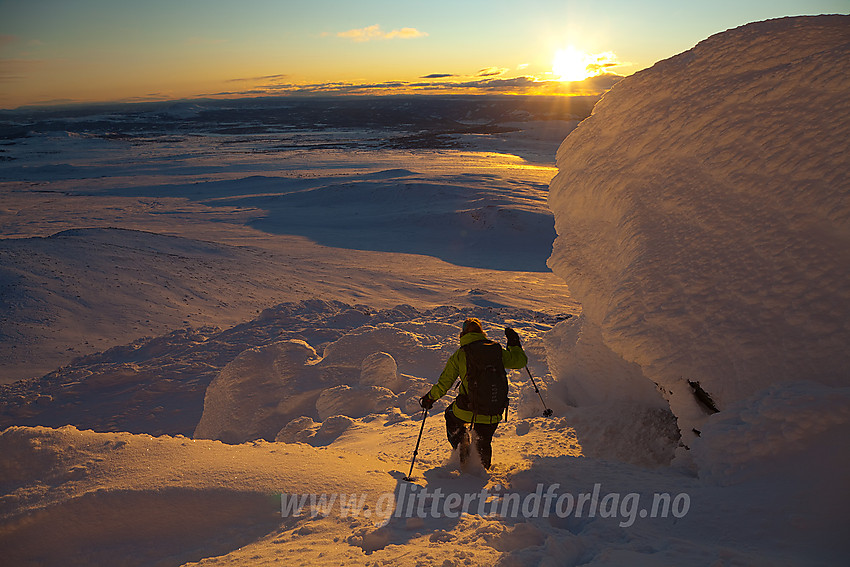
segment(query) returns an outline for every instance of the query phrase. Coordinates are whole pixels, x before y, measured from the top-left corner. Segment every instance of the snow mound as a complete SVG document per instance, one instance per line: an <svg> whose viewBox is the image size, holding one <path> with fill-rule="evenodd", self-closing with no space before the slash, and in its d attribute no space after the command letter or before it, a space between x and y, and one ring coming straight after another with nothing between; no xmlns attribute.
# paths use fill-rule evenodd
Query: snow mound
<svg viewBox="0 0 850 567"><path fill-rule="evenodd" d="M543 390L551 381L540 336L568 315L553 315L514 307L484 308L440 306L422 311L405 304L382 310L359 304L314 299L280 304L262 311L256 318L224 330L208 327L183 329L153 338L143 339L79 359L39 379L30 379L0 386L0 429L12 425L72 426L92 430L192 436L202 417L207 388L241 353L287 341L302 341L324 356L315 368L296 360L291 371L299 376L289 386L274 383L281 380L272 362L264 371L256 361L244 378L270 390L303 387L303 412L280 414L281 422L262 430L262 437L270 441L289 420L305 415L319 420L314 403L323 390L344 384L354 389L370 386L386 387L397 399L395 409L407 415L421 412L417 399L432 385L450 353L457 347L457 331L465 317L480 317L493 337L499 340L504 325L515 327L524 338L530 366ZM237 383L217 392L221 406L207 415L227 428L228 411L242 412L232 418L242 427L251 424L255 405L270 416L284 407L272 408L259 399L245 405L250 409L239 410L235 401L243 399ZM539 401L521 375L514 385L517 415L539 415ZM253 425L246 430L246 435L258 435ZM323 382L310 382L310 376L321 376Z"/></svg>
<svg viewBox="0 0 850 567"><path fill-rule="evenodd" d="M353 387L343 384L323 390L316 402L316 410L320 419L325 420L332 416L340 416L361 417L388 409L394 405L396 397L391 390L378 386L363 386Z"/></svg>
<svg viewBox="0 0 850 567"><path fill-rule="evenodd" d="M418 399L434 384L451 354L458 348L458 333L463 320L476 313L494 340L501 340L504 326L513 326L522 334L541 388L551 382L540 337L564 318L515 309L460 309L446 305L424 313L404 304L390 310L374 311L362 305L355 309L342 303L308 302L299 303L302 329L289 304L267 310L238 335L247 340L267 340L270 333L296 331L299 338L271 341L244 349L221 369L206 389L202 415L193 433L196 439L214 439L233 444L259 439L324 444L341 434L350 420L387 413L396 421L421 412ZM539 401L524 378L511 379L515 415L525 417L539 413ZM217 335L211 348L228 343L227 330ZM332 335L328 328L306 329L309 321L337 327ZM448 396L436 403L435 412L449 403L454 396ZM367 324L352 326L365 320Z"/></svg>
<svg viewBox="0 0 850 567"><path fill-rule="evenodd" d="M447 337L457 337L458 329L457 325L440 322L402 321L394 323L379 323L375 325L366 325L352 330L324 348L324 365L327 373L362 376L362 368L366 359L380 352L390 355L402 373L415 376L437 376L448 358L457 347L457 341L447 342Z"/></svg>
<svg viewBox="0 0 850 567"><path fill-rule="evenodd" d="M599 327L580 315L561 322L544 336L548 363L551 372L564 384L568 384L566 398L571 405L582 406L624 401L629 401L646 406L667 407L652 383L645 378L637 364L624 360L622 356L608 348L604 341Z"/></svg>
<svg viewBox="0 0 850 567"><path fill-rule="evenodd" d="M300 415L302 406L314 404L321 391L314 368L318 358L315 350L304 341L288 340L261 347L251 348L243 352L224 368L208 387L204 401L204 412L195 431L195 438L219 439L229 443L236 443L253 439L274 437L280 428L280 423Z"/></svg>
<svg viewBox="0 0 850 567"><path fill-rule="evenodd" d="M390 354L383 352L376 352L364 358L361 364L361 370L360 383L363 385L383 386L395 391L402 386L401 379L399 375L396 361Z"/></svg>
<svg viewBox="0 0 850 567"><path fill-rule="evenodd" d="M709 413L696 400L690 380L710 396L720 411L777 383L808 380L835 387L848 385L850 358L850 186L850 152L845 151L850 134L850 16L819 16L791 18L755 23L712 36L691 49L621 81L600 100L591 116L567 137L558 151L559 172L550 185L549 205L556 218L557 238L548 265L565 280L583 307L581 338L595 355L583 353L559 366L556 376L564 380L570 397L580 403L611 397L629 397L640 391L641 403L657 403L643 395L656 384L677 417L683 434L692 438ZM600 366L603 376L594 375L593 357L619 363Z"/></svg>
<svg viewBox="0 0 850 567"><path fill-rule="evenodd" d="M316 410L324 428L328 425L330 416L338 416L362 417L374 413L380 413L388 410L396 405L397 397L393 390L400 391L406 387L408 380L399 375L396 362L390 354L383 352L377 352L364 358L361 366L360 383L353 386L343 384L324 390L316 402Z"/></svg>

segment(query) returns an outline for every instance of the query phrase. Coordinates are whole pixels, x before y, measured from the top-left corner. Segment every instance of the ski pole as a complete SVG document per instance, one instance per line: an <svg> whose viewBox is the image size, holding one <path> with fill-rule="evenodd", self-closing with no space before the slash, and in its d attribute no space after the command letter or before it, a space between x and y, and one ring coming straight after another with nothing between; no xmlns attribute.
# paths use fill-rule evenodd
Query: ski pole
<svg viewBox="0 0 850 567"><path fill-rule="evenodd" d="M553 415L552 410L547 407L541 393L538 388L534 379L527 366L526 365L525 369L529 376L532 382L533 387L540 398L544 408L543 417L549 417Z"/></svg>
<svg viewBox="0 0 850 567"><path fill-rule="evenodd" d="M413 452L413 457L410 468L409 474L405 477L402 479L409 482L413 480L411 477L413 469L424 428L425 422L426 417L427 419L428 412L428 408L423 408L423 414L422 423L417 441L415 448Z"/></svg>

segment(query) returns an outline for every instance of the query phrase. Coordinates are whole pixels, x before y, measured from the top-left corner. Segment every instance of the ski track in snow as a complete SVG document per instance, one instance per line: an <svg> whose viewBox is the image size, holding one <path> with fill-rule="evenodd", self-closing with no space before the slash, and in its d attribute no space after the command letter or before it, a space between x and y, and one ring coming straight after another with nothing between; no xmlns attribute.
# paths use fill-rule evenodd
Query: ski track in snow
<svg viewBox="0 0 850 567"><path fill-rule="evenodd" d="M547 210L547 184L555 172L545 157L532 164L515 155L544 156L577 122L518 122L514 112L486 134L437 135L440 149L398 149L425 139L395 136L390 150L357 129L283 135L252 123L195 136L75 132L30 136L5 147L0 189L3 383L0 396L0 557L15 565L504 565L834 565L850 556L844 533L850 456L842 448L850 429L850 389L829 355L841 340L793 344L824 364L823 376L746 375L766 360L771 368L782 361L768 356L731 365L746 378L706 373L701 382L722 411L713 415L665 371L683 367L680 346L697 358L712 349L687 347L693 323L712 328L691 310L709 298L704 287L658 283L678 255L638 253L670 227L683 245L695 240L674 224L703 200L659 194L654 204L581 184L621 179L628 163L639 164L629 183L683 171L648 165L688 146L660 129L651 108L631 109L626 101L677 110L657 81L697 61L709 66L690 88L734 109L767 97L770 109L789 93L770 83L779 75L792 85L814 76L822 94L846 92L847 18L774 20L714 36L692 50L621 82L562 146ZM511 371L511 415L494 437L494 466L487 472L474 462L462 471L446 440L442 413L453 395L438 400L427 419L411 482L404 481L422 421L417 399L434 381L457 344L458 325L468 316L480 316L490 337L501 341L504 325L520 331L531 371L555 417L546 419L527 372ZM813 141L804 132L784 146L774 127L757 152L733 132L748 119L738 115L700 172L733 186L772 159ZM823 153L804 189L832 183L839 191L810 204L837 226L846 221L840 190L846 187L846 153ZM530 514L482 515L474 498L540 501L539 490L585 498L582 509L559 515L553 498ZM363 495L362 513L281 515L282 499L308 495ZM727 218L719 202L711 212L718 226L699 225L713 258L745 224ZM825 143L841 148L848 113L839 101L820 125ZM437 492L473 497L466 514L420 514L417 510L445 510ZM762 294L770 308L787 309L774 295L797 286L791 270L779 270L781 287ZM549 264L576 285L580 307L560 279L544 270L557 223L559 237ZM648 514L659 493L674 501L681 514ZM807 296L813 304L847 290L829 281ZM702 295L688 308L657 299L696 289ZM753 351L763 334L747 333L727 354ZM794 235L806 207L798 197L787 196ZM211 110L175 105L171 118L191 119ZM141 118L105 113L100 122L127 127ZM811 272L832 277L841 270L819 256ZM717 272L688 260L688 281ZM841 230L821 227L808 242L826 243ZM693 123L673 111L665 128ZM737 195L728 206L745 208L754 197ZM624 216L627 236L605 214ZM687 175L698 193L713 186ZM667 223L643 221L657 210ZM786 348L779 324L769 331ZM763 310L759 301L745 299L746 309ZM697 131L711 132L708 113ZM759 198L776 209L781 199ZM629 302L637 288L644 302Z"/></svg>

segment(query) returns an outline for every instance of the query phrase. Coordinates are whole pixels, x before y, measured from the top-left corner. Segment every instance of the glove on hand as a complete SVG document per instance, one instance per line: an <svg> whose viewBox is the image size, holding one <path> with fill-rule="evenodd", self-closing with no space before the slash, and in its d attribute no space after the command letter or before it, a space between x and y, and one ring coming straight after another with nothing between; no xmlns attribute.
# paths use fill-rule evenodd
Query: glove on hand
<svg viewBox="0 0 850 567"><path fill-rule="evenodd" d="M419 402L421 407L427 410L431 409L435 401L430 398L429 393L427 393L420 398Z"/></svg>
<svg viewBox="0 0 850 567"><path fill-rule="evenodd" d="M521 346L521 345L518 333L513 329L509 327L505 327L505 335L507 339L507 347L514 346Z"/></svg>

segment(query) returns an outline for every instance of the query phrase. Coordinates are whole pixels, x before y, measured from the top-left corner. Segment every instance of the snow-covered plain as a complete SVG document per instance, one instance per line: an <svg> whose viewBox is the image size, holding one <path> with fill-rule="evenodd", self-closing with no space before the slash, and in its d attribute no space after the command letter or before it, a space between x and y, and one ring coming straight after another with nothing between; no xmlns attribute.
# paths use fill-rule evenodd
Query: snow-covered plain
<svg viewBox="0 0 850 567"><path fill-rule="evenodd" d="M0 219L6 239L0 245L4 312L0 383L44 374L78 356L189 325L232 326L277 303L320 297L383 308L405 303L430 307L447 304L473 305L507 296L513 305L572 311L564 283L545 266L554 236L553 219L545 203L548 182L554 174L553 149L578 122L573 109L546 102L521 131L515 121L530 114L523 104L487 99L475 105L454 98L409 109L410 100L368 103L385 113L399 112L417 128L434 121L428 136L420 133L416 149L401 149L412 134L402 125L367 122L358 129L329 126L313 131L293 126L259 129L254 123L301 119L285 107L250 111L255 103L247 102L225 111L214 105L191 120L169 118L176 108L114 109L98 115L9 113L0 168L3 197ZM451 115L495 122L488 128L497 132L482 140L481 125L466 126ZM318 112L332 103L313 100L301 113ZM241 127L221 125L232 113L246 121ZM490 300L478 293L479 288L494 296ZM374 251L408 253L401 256Z"/></svg>
<svg viewBox="0 0 850 567"><path fill-rule="evenodd" d="M847 261L848 17L768 21L713 36L693 49L620 82L561 146L553 184L555 149L584 115L497 99L472 99L329 103L225 105L210 102L65 114L4 114L0 258L3 314L0 456L0 555L14 565L835 565L850 557L846 528L850 394L847 371ZM511 371L511 417L496 431L494 468L461 471L445 440L441 399L423 424L416 399L433 383L455 345L460 322L479 316L491 337L503 340L502 327L517 328L530 359L528 372ZM698 382L720 410L711 416L683 378ZM404 482L421 425L424 430L412 482ZM530 374L556 416L545 419Z"/></svg>

